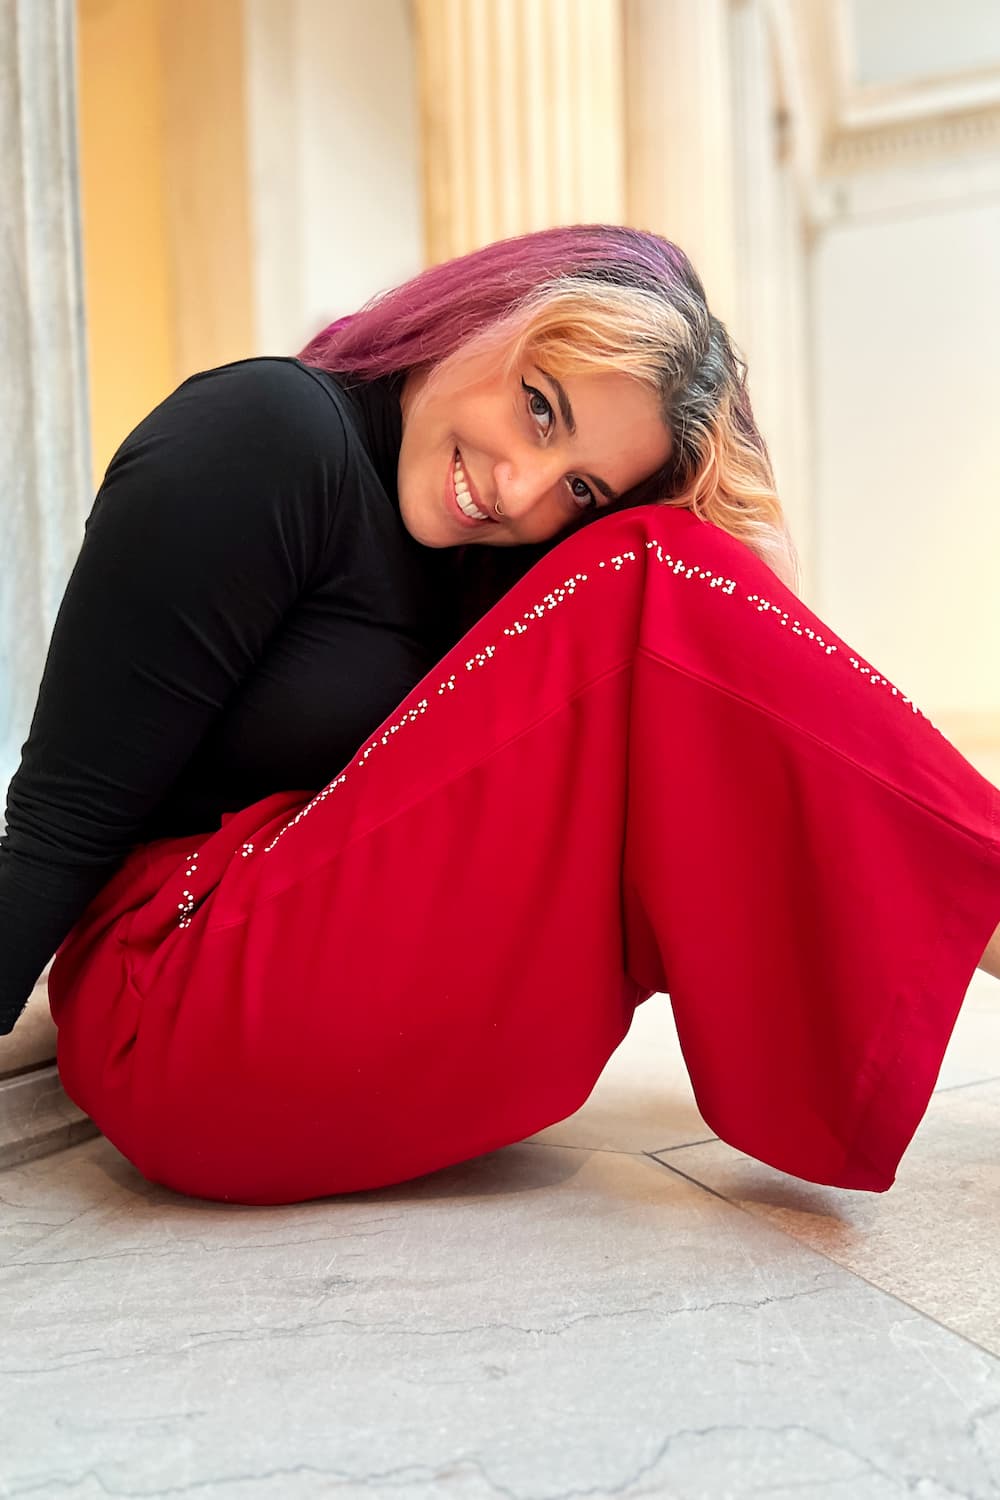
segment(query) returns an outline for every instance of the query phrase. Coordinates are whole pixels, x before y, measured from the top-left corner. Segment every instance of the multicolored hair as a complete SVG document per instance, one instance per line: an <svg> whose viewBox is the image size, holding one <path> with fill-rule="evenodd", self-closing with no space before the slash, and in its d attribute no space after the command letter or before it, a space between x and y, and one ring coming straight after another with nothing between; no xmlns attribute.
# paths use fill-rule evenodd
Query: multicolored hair
<svg viewBox="0 0 1000 1500"><path fill-rule="evenodd" d="M743 541L796 593L800 585L800 564L776 490L768 449L755 424L746 383L747 367L722 323L709 311L703 286L686 254L675 244L652 233L618 225L574 225L509 238L429 268L398 287L375 296L358 312L334 322L317 334L298 356L303 362L364 380L423 368L433 377L451 356L496 352L501 367L508 372L528 354L558 377L617 369L654 391L673 442L668 464L620 499L615 509L654 502L684 507Z"/></svg>

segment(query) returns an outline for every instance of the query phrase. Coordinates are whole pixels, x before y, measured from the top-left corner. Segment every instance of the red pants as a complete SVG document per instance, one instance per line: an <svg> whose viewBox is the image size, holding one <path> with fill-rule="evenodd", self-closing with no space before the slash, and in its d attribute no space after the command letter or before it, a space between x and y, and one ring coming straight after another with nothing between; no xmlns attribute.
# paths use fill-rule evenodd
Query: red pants
<svg viewBox="0 0 1000 1500"><path fill-rule="evenodd" d="M59 947L48 982L65 1090L146 1178L194 1196L268 1205L400 1182L522 1139L580 1108L629 1027L635 1007L655 992L668 993L700 1113L725 1142L786 1172L819 1183L884 1192L926 1108L965 992L1000 916L1000 795L905 696L846 645L741 543L684 511L651 505L615 514L570 535L536 564L425 677L322 792L283 791L224 817L220 829L137 847Z"/></svg>

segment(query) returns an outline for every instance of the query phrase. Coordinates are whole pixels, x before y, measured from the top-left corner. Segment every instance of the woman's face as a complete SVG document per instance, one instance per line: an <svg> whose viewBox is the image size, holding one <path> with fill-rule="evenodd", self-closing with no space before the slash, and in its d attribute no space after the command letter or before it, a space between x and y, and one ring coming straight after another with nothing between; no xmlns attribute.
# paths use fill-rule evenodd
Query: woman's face
<svg viewBox="0 0 1000 1500"><path fill-rule="evenodd" d="M671 441L652 391L619 372L568 376L559 381L536 366L529 353L509 378L488 369L482 360L456 359L443 368L440 380L428 388L426 372L411 371L401 391L403 426L398 472L401 519L418 543L437 548L474 544L513 546L542 542L572 525L583 515L594 516L668 461ZM459 507L479 506L489 519L467 519Z"/></svg>

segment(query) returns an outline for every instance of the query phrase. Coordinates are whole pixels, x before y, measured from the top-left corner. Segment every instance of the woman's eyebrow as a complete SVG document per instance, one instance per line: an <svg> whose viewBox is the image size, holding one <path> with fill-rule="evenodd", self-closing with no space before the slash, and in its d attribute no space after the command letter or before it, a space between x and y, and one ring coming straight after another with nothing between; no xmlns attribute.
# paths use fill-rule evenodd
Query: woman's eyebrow
<svg viewBox="0 0 1000 1500"><path fill-rule="evenodd" d="M563 386L555 377L541 367L536 365L540 375L550 384L555 393L562 418L567 429L571 436L576 435L576 423L570 402ZM586 473L581 476L588 480L613 504L622 497L600 477Z"/></svg>
<svg viewBox="0 0 1000 1500"><path fill-rule="evenodd" d="M562 417L570 435L576 435L576 425L574 415L568 397L562 384L552 375L540 366L536 366L542 376L549 382L556 394L557 400Z"/></svg>

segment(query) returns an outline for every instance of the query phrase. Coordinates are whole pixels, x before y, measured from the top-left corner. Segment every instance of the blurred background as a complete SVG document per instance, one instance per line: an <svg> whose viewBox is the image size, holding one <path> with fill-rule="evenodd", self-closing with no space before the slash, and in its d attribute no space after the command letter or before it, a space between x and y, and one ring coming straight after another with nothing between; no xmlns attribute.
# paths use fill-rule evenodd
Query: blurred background
<svg viewBox="0 0 1000 1500"><path fill-rule="evenodd" d="M804 566L803 600L916 702L991 779L1000 782L1000 375L1000 4L992 0L541 0L1 0L4 211L2 234L4 547L0 564L0 778L6 787L27 735L52 624L107 462L130 428L192 372L257 353L293 354L325 323L425 266L500 237L562 222L621 221L659 232L685 248L750 365L750 393Z"/></svg>

